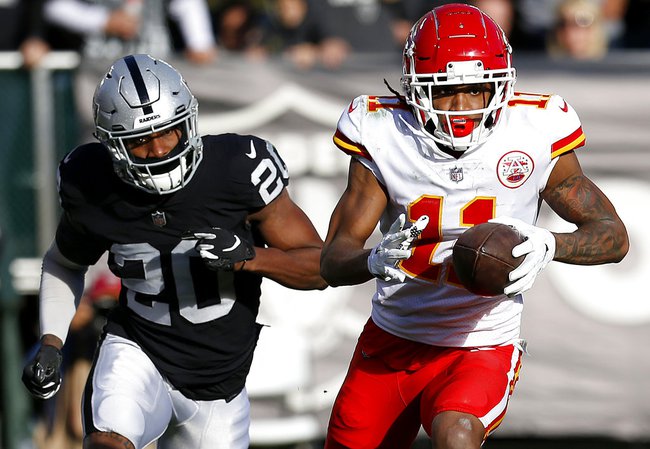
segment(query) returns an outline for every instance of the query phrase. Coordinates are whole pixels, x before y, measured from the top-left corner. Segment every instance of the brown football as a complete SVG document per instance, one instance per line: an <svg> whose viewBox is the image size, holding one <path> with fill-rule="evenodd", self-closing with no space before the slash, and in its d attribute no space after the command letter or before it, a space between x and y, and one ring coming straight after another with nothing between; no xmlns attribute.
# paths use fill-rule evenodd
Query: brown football
<svg viewBox="0 0 650 449"><path fill-rule="evenodd" d="M508 274L523 261L524 255L514 259L511 253L513 247L524 241L519 233L510 226L498 223L483 223L467 229L457 240L453 248L453 266L458 277L466 289L473 293L483 296L493 296L502 294L505 286L509 283Z"/></svg>

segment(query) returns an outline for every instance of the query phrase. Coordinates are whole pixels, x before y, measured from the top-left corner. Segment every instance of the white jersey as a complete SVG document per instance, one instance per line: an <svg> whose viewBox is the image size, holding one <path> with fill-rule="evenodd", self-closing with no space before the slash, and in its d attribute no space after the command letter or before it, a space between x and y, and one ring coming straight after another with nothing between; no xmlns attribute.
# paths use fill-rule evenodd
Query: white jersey
<svg viewBox="0 0 650 449"><path fill-rule="evenodd" d="M408 276L404 283L378 281L372 305L372 318L379 327L400 337L436 346L473 347L511 343L519 338L523 297L483 297L472 294L461 286L451 264L452 247L459 235L469 227L499 216L509 216L534 224L538 216L540 196L559 155L584 145L585 137L577 114L560 96L516 93L504 111L492 135L486 142L456 158L440 150L431 137L422 131L408 105L397 97L360 96L355 98L339 120L334 142L342 150L356 158L372 172L388 193L389 204L380 221L380 228L383 234L400 214L405 213L408 221L413 222L423 215L428 215L430 220L410 258L398 265Z"/></svg>

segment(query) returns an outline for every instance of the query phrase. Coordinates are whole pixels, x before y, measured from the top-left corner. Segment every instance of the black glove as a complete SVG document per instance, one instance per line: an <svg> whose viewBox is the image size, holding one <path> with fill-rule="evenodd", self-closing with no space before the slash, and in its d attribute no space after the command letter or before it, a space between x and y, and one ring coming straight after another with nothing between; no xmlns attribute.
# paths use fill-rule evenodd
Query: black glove
<svg viewBox="0 0 650 449"><path fill-rule="evenodd" d="M206 230L189 232L189 238L199 239L195 247L199 253L207 267L212 270L217 270L232 271L236 263L252 259L255 257L255 251L252 245L229 230L217 227L213 227ZM183 238L188 238L187 235Z"/></svg>
<svg viewBox="0 0 650 449"><path fill-rule="evenodd" d="M43 399L47 399L55 395L59 389L61 384L61 373L60 368L62 361L62 354L60 350L53 346L49 345L42 345L35 357L25 366L23 370L22 381L33 396Z"/></svg>

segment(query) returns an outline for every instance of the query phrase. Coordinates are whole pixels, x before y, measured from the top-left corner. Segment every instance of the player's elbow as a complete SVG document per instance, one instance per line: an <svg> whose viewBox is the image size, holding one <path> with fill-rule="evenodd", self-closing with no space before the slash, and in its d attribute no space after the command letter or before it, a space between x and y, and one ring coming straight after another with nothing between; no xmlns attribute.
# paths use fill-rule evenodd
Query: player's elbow
<svg viewBox="0 0 650 449"><path fill-rule="evenodd" d="M629 237L624 223L620 219L616 219L608 223L608 230L610 235L609 239L611 243L608 253L608 262L615 263L621 262L627 254L629 250Z"/></svg>
<svg viewBox="0 0 650 449"><path fill-rule="evenodd" d="M620 245L616 254L616 257L614 261L616 263L621 262L627 254L629 250L629 240L626 238L624 242Z"/></svg>
<svg viewBox="0 0 650 449"><path fill-rule="evenodd" d="M617 233L617 237L615 241L614 247L615 253L613 262L617 263L622 261L627 254L629 250L629 237L626 229L621 221L620 226L620 229Z"/></svg>
<svg viewBox="0 0 650 449"><path fill-rule="evenodd" d="M321 253L322 249L322 243L318 247L318 253L313 259L314 263L311 267L310 272L308 277L309 279L310 289L318 290L322 290L326 289L330 285L327 281L322 275Z"/></svg>
<svg viewBox="0 0 650 449"><path fill-rule="evenodd" d="M319 290L325 290L329 285L329 284L324 278L320 277L319 277L317 282L315 284L314 289Z"/></svg>

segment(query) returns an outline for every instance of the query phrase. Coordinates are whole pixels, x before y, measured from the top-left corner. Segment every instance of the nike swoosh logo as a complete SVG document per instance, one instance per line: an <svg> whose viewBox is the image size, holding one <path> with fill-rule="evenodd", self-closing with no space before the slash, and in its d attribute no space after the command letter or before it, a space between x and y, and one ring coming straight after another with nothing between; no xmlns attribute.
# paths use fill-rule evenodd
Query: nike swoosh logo
<svg viewBox="0 0 650 449"><path fill-rule="evenodd" d="M356 108L357 107L354 103L353 101L352 104L351 102L348 108L348 113L352 113Z"/></svg>
<svg viewBox="0 0 650 449"><path fill-rule="evenodd" d="M222 249L224 252L228 252L232 251L238 247L240 245L241 241L238 236L235 235L235 242L231 247Z"/></svg>
<svg viewBox="0 0 650 449"><path fill-rule="evenodd" d="M254 146L253 141L251 141L250 144L250 152L244 154L251 159L255 159L256 157L256 150Z"/></svg>
<svg viewBox="0 0 650 449"><path fill-rule="evenodd" d="M560 107L561 110L566 113L567 111L568 113L568 106L565 100L562 101L564 102L563 106Z"/></svg>

